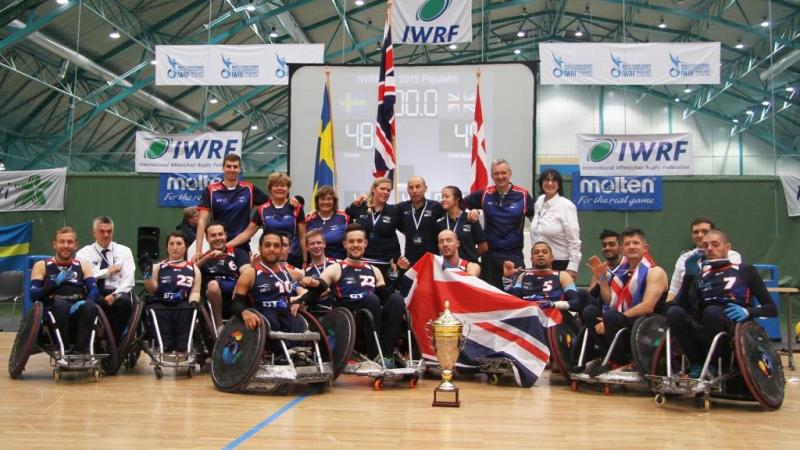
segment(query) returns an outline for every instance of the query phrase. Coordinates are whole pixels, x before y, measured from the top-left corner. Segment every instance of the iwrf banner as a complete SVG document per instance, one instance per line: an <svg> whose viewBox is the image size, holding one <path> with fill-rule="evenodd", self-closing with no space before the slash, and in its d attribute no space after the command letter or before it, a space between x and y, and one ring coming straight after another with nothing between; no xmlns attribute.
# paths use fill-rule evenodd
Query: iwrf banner
<svg viewBox="0 0 800 450"><path fill-rule="evenodd" d="M156 45L156 85L184 85L188 86L207 85L288 85L288 63L324 63L324 44L287 44L271 45Z"/></svg>
<svg viewBox="0 0 800 450"><path fill-rule="evenodd" d="M788 215L791 217L800 216L800 175L794 174L781 173L779 174L783 188L787 205Z"/></svg>
<svg viewBox="0 0 800 450"><path fill-rule="evenodd" d="M215 173L221 170L223 158L228 154L232 153L241 156L242 142L242 132L212 132L189 134L158 134L139 130L136 134L136 149L135 166L136 172L163 173Z"/></svg>
<svg viewBox="0 0 800 450"><path fill-rule="evenodd" d="M10 211L26 211L63 210L67 168L57 168L55 169L19 171L0 171L0 213Z"/></svg>
<svg viewBox="0 0 800 450"><path fill-rule="evenodd" d="M694 43L644 43L626 44L604 43L539 43L542 84L620 85L705 84L720 84L720 42L696 42Z"/></svg>
<svg viewBox="0 0 800 450"><path fill-rule="evenodd" d="M392 6L392 34L396 44L433 45L439 45L468 42L472 42L472 0L404 0L394 2Z"/></svg>
<svg viewBox="0 0 800 450"><path fill-rule="evenodd" d="M652 176L693 175L693 158L691 134L687 133L640 135L611 135L577 134L577 145L580 164L580 175L585 176Z"/></svg>
<svg viewBox="0 0 800 450"><path fill-rule="evenodd" d="M32 222L25 222L23 223L0 227L0 272L13 270L16 271L23 271L27 269L27 256L30 251L30 246L32 230Z"/></svg>

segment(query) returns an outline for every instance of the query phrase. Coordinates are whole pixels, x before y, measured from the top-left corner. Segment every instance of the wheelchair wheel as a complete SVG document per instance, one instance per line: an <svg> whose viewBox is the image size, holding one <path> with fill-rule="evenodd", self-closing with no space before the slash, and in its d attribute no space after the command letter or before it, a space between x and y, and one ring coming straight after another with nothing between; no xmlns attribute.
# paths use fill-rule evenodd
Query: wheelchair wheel
<svg viewBox="0 0 800 450"><path fill-rule="evenodd" d="M552 358L562 376L568 381L570 381L570 369L574 364L572 363L574 351L572 347L578 343L578 339L579 327L574 317L568 313L563 313L561 323L547 328L548 343Z"/></svg>
<svg viewBox="0 0 800 450"><path fill-rule="evenodd" d="M211 370L212 380L216 388L225 392L235 392L243 388L252 378L259 366L265 348L268 325L266 319L260 315L259 325L253 330L249 330L242 319L237 317L232 318L225 326L218 337L212 353ZM253 309L249 311L259 314Z"/></svg>
<svg viewBox="0 0 800 450"><path fill-rule="evenodd" d="M131 298L132 304L131 314L127 325L121 336L118 345L118 364L116 368L109 367L105 372L109 374L116 374L122 365L129 369L135 366L139 351L133 351L139 331L140 323L144 307L144 302L140 301L133 293Z"/></svg>
<svg viewBox="0 0 800 450"><path fill-rule="evenodd" d="M331 347L328 338L325 328L315 317L308 312L300 309L298 316L304 317L307 323L307 331L318 332L320 335L319 345L321 354L320 356L323 362L334 364L334 355Z"/></svg>
<svg viewBox="0 0 800 450"><path fill-rule="evenodd" d="M631 335L631 349L633 361L640 374L643 378L647 375L651 374L654 367L658 349L664 341L666 336L667 326L666 318L659 314L651 314L642 317L636 320L632 328Z"/></svg>
<svg viewBox="0 0 800 450"><path fill-rule="evenodd" d="M333 354L333 359L334 381L342 373L346 366L355 345L356 337L356 323L353 314L345 308L341 307L336 307L318 320L326 332L329 346L332 350Z"/></svg>
<svg viewBox="0 0 800 450"><path fill-rule="evenodd" d="M206 301L202 301L198 308L199 331L202 333L203 341L210 354L215 345L217 337L217 332L214 326L211 314L211 305Z"/></svg>
<svg viewBox="0 0 800 450"><path fill-rule="evenodd" d="M375 340L374 335L376 328L374 317L368 309L360 309L355 313L356 329L356 338L355 349L371 358L378 354L378 344Z"/></svg>
<svg viewBox="0 0 800 450"><path fill-rule="evenodd" d="M117 345L114 337L113 330L107 317L103 310L98 305L97 310L97 323L95 327L95 331L94 350L95 354L107 354L109 355L101 360L101 366L105 374L110 375L115 375L121 364Z"/></svg>
<svg viewBox="0 0 800 450"><path fill-rule="evenodd" d="M20 326L14 341L9 358L8 368L10 377L15 380L21 375L24 370L28 360L37 345L41 328L44 311L43 305L39 302L35 302L30 310L21 319Z"/></svg>
<svg viewBox="0 0 800 450"><path fill-rule="evenodd" d="M771 342L763 328L753 321L736 324L734 336L734 348L736 361L743 378L751 394L762 407L772 410L780 408L783 402L785 390L785 381L782 363Z"/></svg>

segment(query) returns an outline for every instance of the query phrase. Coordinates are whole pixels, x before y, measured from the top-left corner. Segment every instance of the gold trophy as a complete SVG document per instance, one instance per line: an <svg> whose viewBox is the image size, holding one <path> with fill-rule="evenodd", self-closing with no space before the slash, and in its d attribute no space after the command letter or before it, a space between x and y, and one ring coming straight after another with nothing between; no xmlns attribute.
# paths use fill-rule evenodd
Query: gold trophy
<svg viewBox="0 0 800 450"><path fill-rule="evenodd" d="M440 365L442 369L442 382L434 389L434 398L432 406L460 407L459 390L452 382L454 368L464 341L462 335L463 323L456 318L449 310L449 301L445 301L445 309L436 321L429 321L426 327ZM430 331L432 327L432 337Z"/></svg>

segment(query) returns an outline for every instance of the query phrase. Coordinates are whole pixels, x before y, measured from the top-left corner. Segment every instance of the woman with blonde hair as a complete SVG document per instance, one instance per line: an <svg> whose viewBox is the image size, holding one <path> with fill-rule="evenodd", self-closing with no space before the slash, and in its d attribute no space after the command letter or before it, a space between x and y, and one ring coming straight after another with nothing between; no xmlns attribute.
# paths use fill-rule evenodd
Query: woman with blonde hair
<svg viewBox="0 0 800 450"><path fill-rule="evenodd" d="M355 222L359 223L365 228L368 242L364 255L366 261L379 267L384 276L388 280L390 261L397 261L400 256L400 247L397 232L401 225L401 215L398 206L387 204L392 190L392 181L385 176L374 179L365 201L357 205L352 203L346 210L347 215Z"/></svg>

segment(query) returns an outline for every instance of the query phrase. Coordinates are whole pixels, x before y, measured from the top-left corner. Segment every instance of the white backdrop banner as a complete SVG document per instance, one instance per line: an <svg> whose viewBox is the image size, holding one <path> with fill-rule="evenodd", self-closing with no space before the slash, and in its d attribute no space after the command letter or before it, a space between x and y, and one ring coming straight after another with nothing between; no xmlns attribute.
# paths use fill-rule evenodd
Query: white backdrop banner
<svg viewBox="0 0 800 450"><path fill-rule="evenodd" d="M17 211L52 210L63 210L67 168L57 168L55 169L16 171L0 171L0 212Z"/></svg>
<svg viewBox="0 0 800 450"><path fill-rule="evenodd" d="M223 158L230 152L241 156L242 144L242 132L212 132L189 134L158 134L149 132L139 131L136 135L136 153L135 164L137 172L164 173L217 173L221 170Z"/></svg>
<svg viewBox="0 0 800 450"><path fill-rule="evenodd" d="M639 135L613 135L577 134L578 153L580 160L580 172L582 176L650 176L693 175L692 165L693 157L690 133Z"/></svg>
<svg viewBox="0 0 800 450"><path fill-rule="evenodd" d="M249 85L288 85L288 63L324 63L324 44L284 44L266 45L194 45L156 46L156 85Z"/></svg>
<svg viewBox="0 0 800 450"><path fill-rule="evenodd" d="M395 43L419 45L438 45L468 42L472 42L472 0L441 0L437 1L423 0L404 0L394 2L392 8L392 19L393 39Z"/></svg>
<svg viewBox="0 0 800 450"><path fill-rule="evenodd" d="M800 175L796 174L779 173L784 192L787 205L788 215L791 217L800 216Z"/></svg>
<svg viewBox="0 0 800 450"><path fill-rule="evenodd" d="M646 43L626 44L604 43L539 43L542 84L616 85L703 84L720 84L720 42L699 43Z"/></svg>

